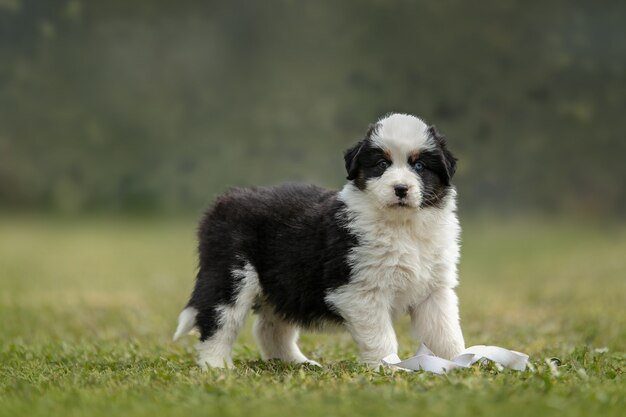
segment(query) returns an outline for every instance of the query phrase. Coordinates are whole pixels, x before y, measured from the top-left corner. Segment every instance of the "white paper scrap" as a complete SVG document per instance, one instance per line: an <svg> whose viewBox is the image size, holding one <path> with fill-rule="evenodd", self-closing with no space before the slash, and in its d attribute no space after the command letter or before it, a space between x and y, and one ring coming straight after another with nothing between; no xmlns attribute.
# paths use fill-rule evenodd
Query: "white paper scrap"
<svg viewBox="0 0 626 417"><path fill-rule="evenodd" d="M438 374L442 374L452 369L461 368L467 368L481 359L486 359L511 369L521 371L525 370L529 359L528 355L515 351L505 349L501 347L480 345L469 347L451 360L436 357L423 343L413 357L403 361L395 354L383 358L382 362L389 366L409 371L414 371L421 370Z"/></svg>

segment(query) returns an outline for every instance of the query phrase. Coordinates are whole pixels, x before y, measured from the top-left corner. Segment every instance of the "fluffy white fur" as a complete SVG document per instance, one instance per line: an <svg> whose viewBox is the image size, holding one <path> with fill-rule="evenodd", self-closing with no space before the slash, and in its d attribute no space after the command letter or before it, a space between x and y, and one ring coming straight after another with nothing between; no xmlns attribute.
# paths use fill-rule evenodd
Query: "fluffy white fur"
<svg viewBox="0 0 626 417"><path fill-rule="evenodd" d="M422 199L420 181L408 165L408 155L431 147L426 126L420 119L405 115L394 115L380 121L376 143L382 148L391 152L394 163L381 177L369 181L364 192L350 183L343 188L338 196L346 205L350 221L347 227L359 237L359 243L348 256L353 269L350 283L327 295L326 300L335 307L346 320L346 325L360 349L362 361L377 365L382 358L390 354L397 354L398 345L392 322L398 315L411 312L413 332L438 355L449 358L464 350L464 339L460 328L457 297L453 290L457 284L457 269L460 227L456 215L455 191L451 190L442 207L417 209ZM411 207L390 207L396 200L392 186L400 183L409 185L408 203Z"/></svg>
<svg viewBox="0 0 626 417"><path fill-rule="evenodd" d="M436 148L428 134L428 125L419 118L413 115L394 113L382 119L378 122L379 126L372 138L381 148L390 150L392 154L393 159L402 158L416 150L426 150Z"/></svg>

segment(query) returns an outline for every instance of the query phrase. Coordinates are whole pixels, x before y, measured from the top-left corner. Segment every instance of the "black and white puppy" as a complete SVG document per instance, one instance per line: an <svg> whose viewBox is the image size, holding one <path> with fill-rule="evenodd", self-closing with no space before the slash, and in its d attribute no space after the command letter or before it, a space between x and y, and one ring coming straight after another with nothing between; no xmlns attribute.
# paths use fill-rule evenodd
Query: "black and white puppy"
<svg viewBox="0 0 626 417"><path fill-rule="evenodd" d="M444 138L416 116L392 113L371 126L365 138L344 153L349 182L338 192L311 185L286 185L270 188L233 189L218 198L202 219L199 229L199 270L190 300L180 315L175 339L195 328L199 329L198 360L202 367L232 366L232 347L249 311L253 309L259 315L253 328L263 359L311 363L296 345L300 329L319 329L331 324L344 326L356 341L363 362L375 365L388 355L397 353L398 345L392 322L395 317L408 312L416 336L439 356L450 358L464 350L464 341L459 322L458 300L454 290L457 284L458 241L460 229L456 214L456 190L450 183L457 162L448 149Z"/></svg>

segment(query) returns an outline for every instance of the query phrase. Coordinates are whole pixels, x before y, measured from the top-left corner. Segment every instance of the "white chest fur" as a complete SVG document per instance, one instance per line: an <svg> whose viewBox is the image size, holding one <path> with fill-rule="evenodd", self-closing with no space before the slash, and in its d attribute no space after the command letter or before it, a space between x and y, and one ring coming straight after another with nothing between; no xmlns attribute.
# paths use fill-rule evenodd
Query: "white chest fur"
<svg viewBox="0 0 626 417"><path fill-rule="evenodd" d="M406 312L409 307L421 303L436 289L444 287L454 288L457 282L456 266L459 255L458 237L460 230L455 211L454 191L450 194L443 208L430 208L417 211L403 208L394 208L381 210L373 206L361 192L348 186L340 193L340 197L347 206L347 212L350 220L347 226L358 238L359 243L351 252L348 257L352 270L351 281L347 286L329 297L330 302L336 296L344 297L348 296L367 299L375 293L388 304L389 311L395 316Z"/></svg>

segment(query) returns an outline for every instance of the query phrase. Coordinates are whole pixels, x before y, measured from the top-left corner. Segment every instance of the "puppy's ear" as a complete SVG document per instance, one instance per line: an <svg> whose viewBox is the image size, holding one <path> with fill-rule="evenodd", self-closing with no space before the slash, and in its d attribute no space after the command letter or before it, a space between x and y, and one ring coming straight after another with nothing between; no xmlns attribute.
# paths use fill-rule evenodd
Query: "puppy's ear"
<svg viewBox="0 0 626 417"><path fill-rule="evenodd" d="M348 174L347 179L352 180L356 178L358 174L359 165L358 162L358 157L366 142L376 130L378 126L377 124L370 124L367 132L364 139L363 139L353 146L344 152L344 157L346 170Z"/></svg>
<svg viewBox="0 0 626 417"><path fill-rule="evenodd" d="M450 181L454 175L456 171L456 166L458 159L448 150L447 146L447 142L444 136L440 134L434 125L431 125L428 130L429 134L435 141L440 150L441 154L442 161L445 169L443 173L443 179L446 186L450 186Z"/></svg>
<svg viewBox="0 0 626 417"><path fill-rule="evenodd" d="M349 180L353 180L357 177L359 168L358 163L358 156L365 143L365 138L344 152L345 167L348 175L347 178Z"/></svg>

